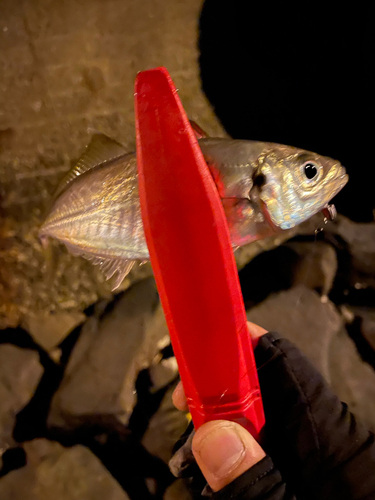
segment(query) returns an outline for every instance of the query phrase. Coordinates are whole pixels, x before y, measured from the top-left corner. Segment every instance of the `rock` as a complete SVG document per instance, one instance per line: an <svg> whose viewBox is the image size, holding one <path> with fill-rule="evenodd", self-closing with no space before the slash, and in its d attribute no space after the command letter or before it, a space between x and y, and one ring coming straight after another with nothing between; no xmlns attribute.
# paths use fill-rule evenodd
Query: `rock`
<svg viewBox="0 0 375 500"><path fill-rule="evenodd" d="M91 317L85 325L69 360L63 380L52 401L48 422L50 427L61 427L71 430L83 424L104 424L113 427L127 423L136 400L135 381L140 370L149 367L158 352L169 343L168 331L159 301L154 279L149 278L134 285L121 296L115 303L112 310L104 314L101 319Z"/></svg>
<svg viewBox="0 0 375 500"><path fill-rule="evenodd" d="M333 285L337 270L337 258L335 250L330 244L320 241L308 242L293 241L285 243L285 246L293 250L298 255L299 259L292 277L292 286L303 285L311 289L315 290L323 296L327 296Z"/></svg>
<svg viewBox="0 0 375 500"><path fill-rule="evenodd" d="M0 479L0 499L5 500L39 500L52 498L56 500L127 500L128 496L94 454L88 449L80 445L69 448L65 448L58 443L49 441L45 439L38 439L24 444L28 462L25 467L11 472Z"/></svg>
<svg viewBox="0 0 375 500"><path fill-rule="evenodd" d="M292 289L271 296L259 305L251 309L247 315L249 320L262 326L271 331L276 331L296 344L314 364L319 371L330 381L330 376L328 355L329 347L333 339L343 327L342 319L332 303L328 301L323 303L317 293L301 285Z"/></svg>
<svg viewBox="0 0 375 500"><path fill-rule="evenodd" d="M172 483L166 490L163 497L163 500L193 500L194 497L188 488L186 480L182 479L178 479Z"/></svg>
<svg viewBox="0 0 375 500"><path fill-rule="evenodd" d="M284 245L282 245L277 248L262 253L258 255L239 272L240 283L242 292L246 307L251 307L266 299L272 293L291 288L293 278L299 259L295 251Z"/></svg>
<svg viewBox="0 0 375 500"><path fill-rule="evenodd" d="M357 307L349 304L345 304L340 307L341 314L346 321L348 325L353 325L353 329L357 330L356 334L361 336L365 345L373 351L375 356L375 309L371 309L366 307Z"/></svg>
<svg viewBox="0 0 375 500"><path fill-rule="evenodd" d="M352 324L355 318L355 314L353 312L351 308L346 305L340 305L339 308L339 310L341 314L343 319L347 325L348 325Z"/></svg>
<svg viewBox="0 0 375 500"><path fill-rule="evenodd" d="M337 260L336 253L333 247L327 243L322 242L296 241L292 240L274 249L259 254L239 272L241 288L246 306L251 307L262 301L272 293L288 289L294 286L302 285L317 291L325 297L332 287L337 269Z"/></svg>
<svg viewBox="0 0 375 500"><path fill-rule="evenodd" d="M351 411L357 416L375 433L375 374L374 369L362 360L353 341L347 334L344 329L334 337L329 349L330 384L341 400L348 404Z"/></svg>
<svg viewBox="0 0 375 500"><path fill-rule="evenodd" d="M338 254L339 267L334 289L331 297L340 302L354 303L360 305L365 303L369 304L373 303L375 292L375 223L357 223L352 221L341 215L339 215L335 221L327 226L324 237L328 241L335 246Z"/></svg>
<svg viewBox="0 0 375 500"><path fill-rule="evenodd" d="M82 312L76 311L68 312L60 311L55 313L49 312L32 314L32 312L26 316L22 322L23 328L27 330L33 338L35 342L48 352L52 350L62 342L66 336L86 319L86 317Z"/></svg>
<svg viewBox="0 0 375 500"><path fill-rule="evenodd" d="M135 139L133 94L134 80L138 71L163 64L168 68L178 88L187 113L213 136L223 135L223 130L200 89L196 26L202 0L173 4L169 9L163 0L145 0L140 4L115 0L111 10L100 0L92 0L88 3L56 2L48 6L41 0L27 3L26 13L20 2L1 0L0 101L0 147L1 203L0 328L17 327L27 314L48 311L81 312L101 298L111 296L111 283L106 282L99 269L81 258L70 255L62 245L53 245L56 250L52 267L47 264L48 258L38 239L38 231L59 182L84 150L94 133L104 133L120 141L129 152L135 151ZM150 265L134 268L123 284L123 289L152 273ZM21 23L25 15L29 24L27 28Z"/></svg>
<svg viewBox="0 0 375 500"><path fill-rule="evenodd" d="M147 429L142 439L143 446L152 454L160 458L167 464L172 456L172 449L187 427L188 421L185 413L176 409L172 402L172 394L176 384L174 384L166 393L157 412L151 418Z"/></svg>
<svg viewBox="0 0 375 500"><path fill-rule="evenodd" d="M235 258L237 265L237 267L240 271L247 264L253 260L256 256L266 251L276 248L297 234L297 228L292 228L294 229L284 231L268 238L262 239L264 240L259 240L239 248L235 252Z"/></svg>
<svg viewBox="0 0 375 500"><path fill-rule="evenodd" d="M361 307L357 307L347 304L340 306L341 313L347 324L347 328L350 337L355 344L357 350L362 360L375 370L375 311L373 308Z"/></svg>
<svg viewBox="0 0 375 500"><path fill-rule="evenodd" d="M17 413L24 408L31 398L43 374L43 369L39 361L39 356L37 352L7 344L0 344L0 462L2 455L6 450L14 445L12 436Z"/></svg>
<svg viewBox="0 0 375 500"><path fill-rule="evenodd" d="M373 311L365 310L360 311L360 316L362 320L361 325L361 332L363 336L375 352L375 310L371 310Z"/></svg>
<svg viewBox="0 0 375 500"><path fill-rule="evenodd" d="M0 153L9 149L11 149L12 144L14 139L15 131L10 127L7 128L2 130L0 130Z"/></svg>
<svg viewBox="0 0 375 500"><path fill-rule="evenodd" d="M367 275L371 275L375 274L375 223L355 223L343 216L339 216L332 229L337 234L347 243L349 251L352 257L352 266L360 273Z"/></svg>
<svg viewBox="0 0 375 500"><path fill-rule="evenodd" d="M172 382L178 375L178 367L177 362L175 357L169 357L161 360L157 363L151 365L149 369L149 373L151 382L152 383L151 392L156 392L163 388Z"/></svg>
<svg viewBox="0 0 375 500"><path fill-rule="evenodd" d="M98 92L100 90L105 87L105 81L104 76L102 70L98 67L85 68L83 74L83 78L85 83L90 91L94 92Z"/></svg>
<svg viewBox="0 0 375 500"><path fill-rule="evenodd" d="M321 213L318 213L306 221L292 229L282 231L270 237L260 240L254 242L237 249L235 252L235 257L238 269L240 270L260 253L276 248L295 236L298 235L313 235L323 224L323 217Z"/></svg>
<svg viewBox="0 0 375 500"><path fill-rule="evenodd" d="M354 413L375 430L375 372L368 364L361 359L356 347L343 326L343 321L331 301L322 302L318 294L304 287L300 286L274 295L248 312L248 319L259 324L269 330L277 331L297 345L322 374L342 401L346 402Z"/></svg>

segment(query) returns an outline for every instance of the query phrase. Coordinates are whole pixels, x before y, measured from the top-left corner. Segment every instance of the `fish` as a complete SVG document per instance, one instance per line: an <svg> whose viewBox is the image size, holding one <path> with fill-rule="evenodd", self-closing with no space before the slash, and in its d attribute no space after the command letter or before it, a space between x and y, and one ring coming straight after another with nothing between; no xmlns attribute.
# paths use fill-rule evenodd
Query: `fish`
<svg viewBox="0 0 375 500"><path fill-rule="evenodd" d="M195 129L200 148L217 188L227 221L232 245L234 249L294 227L320 211L329 212L328 203L348 183L348 175L339 161L295 147L266 142L207 137ZM42 244L46 245L50 237L63 243L71 253L84 257L100 267L107 279L114 278L113 290L118 288L135 263L149 261L149 255L143 228L139 196L136 154L127 152L121 144L103 134L95 134L77 163L66 175L58 186L49 211L40 228L39 234Z"/></svg>

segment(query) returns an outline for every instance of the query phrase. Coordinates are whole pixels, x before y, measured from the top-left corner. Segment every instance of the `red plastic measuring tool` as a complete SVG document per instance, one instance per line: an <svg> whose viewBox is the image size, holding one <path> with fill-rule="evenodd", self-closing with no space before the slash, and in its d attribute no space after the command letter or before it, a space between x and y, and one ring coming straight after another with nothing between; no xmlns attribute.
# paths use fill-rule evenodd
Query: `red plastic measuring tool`
<svg viewBox="0 0 375 500"><path fill-rule="evenodd" d="M164 67L138 73L135 84L135 104L139 187L143 222L152 265L186 396L195 427L214 419L224 419L239 422L257 438L264 423L264 415L253 351L247 328L245 311L226 220L217 190L169 74Z"/></svg>

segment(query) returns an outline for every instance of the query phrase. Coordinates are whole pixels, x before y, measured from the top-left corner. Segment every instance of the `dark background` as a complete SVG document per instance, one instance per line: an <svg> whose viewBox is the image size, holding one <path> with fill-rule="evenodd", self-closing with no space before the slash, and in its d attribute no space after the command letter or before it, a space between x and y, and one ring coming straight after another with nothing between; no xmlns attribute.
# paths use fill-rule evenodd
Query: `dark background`
<svg viewBox="0 0 375 500"><path fill-rule="evenodd" d="M374 204L374 139L374 80L373 76L374 58L374 6L372 2L339 3L321 2L303 2L298 9L295 3L281 2L246 2L239 0L206 0L201 14L199 44L202 87L227 132L235 138L270 141L296 146L338 159L347 168L351 182L335 200L338 211L358 221L372 221Z"/></svg>

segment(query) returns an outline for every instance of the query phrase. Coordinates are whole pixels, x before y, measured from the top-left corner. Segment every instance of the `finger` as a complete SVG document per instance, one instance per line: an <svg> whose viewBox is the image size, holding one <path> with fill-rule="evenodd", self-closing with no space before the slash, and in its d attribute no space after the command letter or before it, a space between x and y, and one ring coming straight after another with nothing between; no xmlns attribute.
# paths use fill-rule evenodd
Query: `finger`
<svg viewBox="0 0 375 500"><path fill-rule="evenodd" d="M173 403L176 407L178 409L181 411L189 411L189 410L186 398L183 387L181 382L179 382L179 383L176 387L172 395L172 399Z"/></svg>
<svg viewBox="0 0 375 500"><path fill-rule="evenodd" d="M192 449L196 461L207 481L213 491L218 491L238 477L247 470L265 457L265 452L251 435L241 425L228 421L218 420L203 424L196 432L193 438Z"/></svg>
<svg viewBox="0 0 375 500"><path fill-rule="evenodd" d="M254 349L256 347L260 337L261 337L267 333L269 332L257 324L248 321L247 324L251 338Z"/></svg>

